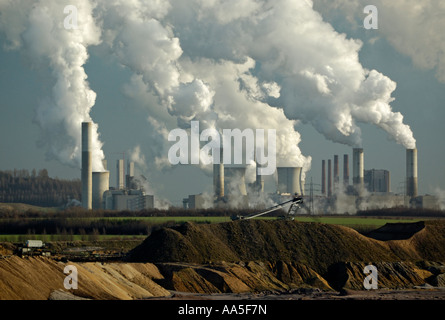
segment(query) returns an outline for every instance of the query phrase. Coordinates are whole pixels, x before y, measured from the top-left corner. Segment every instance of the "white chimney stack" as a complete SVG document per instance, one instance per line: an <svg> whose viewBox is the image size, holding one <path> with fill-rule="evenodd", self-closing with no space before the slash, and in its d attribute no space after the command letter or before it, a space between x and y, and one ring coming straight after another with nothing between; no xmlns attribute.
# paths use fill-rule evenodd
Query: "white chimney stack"
<svg viewBox="0 0 445 320"><path fill-rule="evenodd" d="M354 187L357 193L360 195L364 192L364 153L362 148L354 148L353 151L353 181Z"/></svg>
<svg viewBox="0 0 445 320"><path fill-rule="evenodd" d="M92 122L83 122L82 125L82 166L81 170L82 190L82 207L86 209L92 209Z"/></svg>
<svg viewBox="0 0 445 320"><path fill-rule="evenodd" d="M407 149L406 152L406 192L408 196L412 197L416 197L418 194L418 186L417 163L417 149Z"/></svg>

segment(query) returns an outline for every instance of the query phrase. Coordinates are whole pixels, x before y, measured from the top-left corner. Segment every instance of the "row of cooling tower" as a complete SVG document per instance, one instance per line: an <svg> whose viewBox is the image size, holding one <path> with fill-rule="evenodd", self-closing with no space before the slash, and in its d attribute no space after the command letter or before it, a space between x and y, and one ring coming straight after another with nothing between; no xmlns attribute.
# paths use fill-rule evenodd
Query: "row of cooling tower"
<svg viewBox="0 0 445 320"><path fill-rule="evenodd" d="M214 195L216 199L222 199L225 195L225 179L229 180L228 184L232 185L235 190L230 190L230 192L239 191L239 194L244 196L247 195L246 183L245 181L246 167L224 167L224 164L214 164L213 169L213 177ZM289 194L293 195L295 194L304 195L304 182L302 179L302 167L277 167L277 192L281 194ZM254 183L250 185L250 190L260 193L264 193L264 178L260 175L256 173L256 179Z"/></svg>
<svg viewBox="0 0 445 320"><path fill-rule="evenodd" d="M334 159L333 170L332 167L332 163L330 159L328 161L328 167L327 180L326 177L326 160L322 160L322 195L331 196L335 191L335 189L340 187L339 168L339 160L338 155L334 155ZM412 197L416 197L418 193L417 155L417 149L406 149L406 195ZM365 191L364 178L364 152L362 148L353 148L353 188L355 193L360 195ZM349 157L346 153L344 156L343 175L343 182L344 190L347 190L349 183Z"/></svg>

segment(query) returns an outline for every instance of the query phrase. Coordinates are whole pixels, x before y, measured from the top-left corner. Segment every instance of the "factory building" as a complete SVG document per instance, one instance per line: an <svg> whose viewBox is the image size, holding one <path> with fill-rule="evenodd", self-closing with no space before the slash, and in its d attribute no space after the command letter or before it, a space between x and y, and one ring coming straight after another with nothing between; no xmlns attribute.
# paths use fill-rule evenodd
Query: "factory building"
<svg viewBox="0 0 445 320"><path fill-rule="evenodd" d="M123 190L108 190L104 192L103 199L103 208L107 210L116 210L120 211L124 210L137 211L145 209L154 208L154 195L147 195L141 190Z"/></svg>
<svg viewBox="0 0 445 320"><path fill-rule="evenodd" d="M123 210L138 211L144 209L154 208L154 196L145 194L145 192L143 188L135 177L134 172L134 162L128 162L127 169L127 174L124 173L124 160L118 159L116 167L117 175L116 184L116 188L110 188L103 192L102 208L108 210Z"/></svg>

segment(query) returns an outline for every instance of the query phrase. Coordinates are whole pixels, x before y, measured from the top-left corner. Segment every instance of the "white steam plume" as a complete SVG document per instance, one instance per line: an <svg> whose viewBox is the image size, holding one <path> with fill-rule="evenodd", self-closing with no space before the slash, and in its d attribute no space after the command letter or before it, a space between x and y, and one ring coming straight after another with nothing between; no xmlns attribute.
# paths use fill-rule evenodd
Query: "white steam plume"
<svg viewBox="0 0 445 320"><path fill-rule="evenodd" d="M391 79L374 70L365 70L357 59L361 43L335 31L312 7L312 1L281 1L251 0L238 4L234 2L196 0L187 3L167 2L149 4L137 0L128 2L116 1L100 1L100 12L106 43L119 61L140 76L146 87L158 96L160 105L178 120L178 125L188 127L190 120L201 120L201 127L252 129L260 128L277 130L278 143L277 147L278 165L302 166L305 173L310 167L310 157L304 157L298 147L300 136L295 130L298 120L311 124L328 139L353 146L361 146L361 132L357 123L361 122L374 124L387 132L390 138L408 148L415 148L415 141L409 126L403 123L403 115L391 110L392 94L396 85ZM242 10L227 10L228 6L232 8L242 6Z"/></svg>
<svg viewBox="0 0 445 320"><path fill-rule="evenodd" d="M78 29L66 29L63 22L66 17L64 11L65 3L55 0L43 1L0 1L0 30L5 34L8 41L6 48L12 50L21 50L31 63L48 67L55 81L51 96L46 98L36 107L34 122L41 128L41 136L38 144L46 149L47 159L56 159L62 163L75 167L80 167L81 139L81 121L92 121L89 113L95 102L96 94L89 87L86 74L83 67L88 58L87 46L99 44L100 40L100 29L96 26L92 15L93 7L89 0L82 0L76 1ZM98 171L103 170L102 162L103 154L96 125L93 125L93 170Z"/></svg>
<svg viewBox="0 0 445 320"><path fill-rule="evenodd" d="M328 139L353 146L361 145L359 122L371 123L385 130L391 138L409 148L414 148L415 142L411 130L403 121L403 115L391 110L392 94L397 84L377 71L364 69L357 58L361 43L335 31L313 8L311 0L268 0L222 1L192 0L185 2L168 1L82 0L73 1L79 12L78 30L64 30L63 25L63 5L56 0L40 1L33 4L26 1L0 1L1 25L11 48L24 48L32 58L48 64L56 80L51 99L37 111L36 119L45 135L50 137L47 141L49 153L65 162L80 163L79 122L90 120L89 113L96 97L88 85L83 67L88 57L87 46L99 44L102 35L104 52L112 54L118 62L134 72L134 76L124 91L138 97L137 90L150 91L138 96L156 97L158 106L166 111L153 112L154 106L148 106L151 121L157 121L165 135L167 113L182 127L190 126L190 120L199 120L201 128L277 129L277 165L302 166L305 173L310 167L311 158L303 155L298 146L302 137L295 129L299 122L309 123ZM101 146L95 130L95 140L99 151Z"/></svg>
<svg viewBox="0 0 445 320"><path fill-rule="evenodd" d="M248 78L249 82L257 81L258 84L276 84L280 89L280 93L265 97L250 89L250 98L284 109L287 118L300 120L311 124L328 139L353 146L361 146L361 133L357 123L362 122L374 124L387 132L390 138L409 148L414 147L415 143L411 130L403 121L403 116L391 109L391 94L395 89L395 83L377 71L364 69L358 60L358 53L362 45L360 41L346 38L345 34L339 34L313 9L311 1L292 1L288 0L272 1L249 1L244 4L245 11L227 10L227 1L197 1L196 5L185 8L180 6L173 6L167 17L178 32L184 54L194 61L200 58L206 58L217 64L224 60L239 62L249 58L256 62Z"/></svg>
<svg viewBox="0 0 445 320"><path fill-rule="evenodd" d="M380 38L384 38L398 51L411 58L415 66L424 69L436 71L436 76L439 81L445 82L445 57L443 53L445 49L445 34L440 31L445 29L445 5L444 1L428 0L419 1L413 0L394 0L390 1L376 0L371 2L378 8L378 18L379 28L372 30L373 37L370 41L374 42ZM347 0L313 0L316 7L328 19L335 17L349 22L349 27L353 30L363 27L363 20L365 16L363 10L366 5L371 4L368 0L351 1Z"/></svg>

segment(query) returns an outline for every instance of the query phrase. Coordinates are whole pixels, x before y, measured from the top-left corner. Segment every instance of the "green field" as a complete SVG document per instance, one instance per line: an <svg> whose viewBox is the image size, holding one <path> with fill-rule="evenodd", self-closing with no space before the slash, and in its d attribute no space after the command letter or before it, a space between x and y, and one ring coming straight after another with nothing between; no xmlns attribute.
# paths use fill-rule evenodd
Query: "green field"
<svg viewBox="0 0 445 320"><path fill-rule="evenodd" d="M330 216L310 217L304 216L306 217L296 217L296 221L307 222L316 222L341 225L350 227L357 226L362 226L376 228L380 227L387 223L394 223L411 222L415 222L426 219L422 218L390 218L386 217L382 218L372 217L347 217L343 216L335 217Z"/></svg>
<svg viewBox="0 0 445 320"><path fill-rule="evenodd" d="M0 242L11 242L15 243L26 242L26 240L42 240L43 242L64 241L100 241L123 240L138 240L143 241L148 235L81 235L75 234L75 235L43 234L4 234L0 236Z"/></svg>
<svg viewBox="0 0 445 320"><path fill-rule="evenodd" d="M67 226L67 230L58 229L58 232L36 232L32 228L19 234L12 232L9 235L9 228L0 235L0 241L7 242L20 242L30 239L36 239L46 241L108 240L144 239L150 232L151 228L186 223L184 222L205 223L214 223L231 222L230 217L224 216L194 216L190 217L180 216L176 217L163 216L159 217L93 217L71 218L61 218ZM332 224L340 225L349 227L361 232L366 232L381 227L387 223L402 222L414 222L426 219L417 217L416 218L374 217L342 216L295 216L295 220L302 222L310 222ZM88 226L94 225L97 226L95 230L80 234L69 229L68 226L78 224ZM137 225L140 231L125 233L126 227L131 225ZM27 218L21 219L20 223L30 223L43 218ZM254 219L273 220L278 219L275 217L259 217ZM0 219L0 225L3 223L11 223L12 219ZM57 220L57 218L41 222L46 225L47 222ZM110 229L112 225L114 229Z"/></svg>

